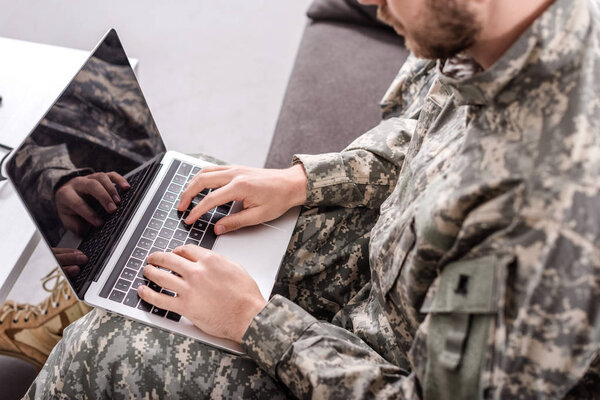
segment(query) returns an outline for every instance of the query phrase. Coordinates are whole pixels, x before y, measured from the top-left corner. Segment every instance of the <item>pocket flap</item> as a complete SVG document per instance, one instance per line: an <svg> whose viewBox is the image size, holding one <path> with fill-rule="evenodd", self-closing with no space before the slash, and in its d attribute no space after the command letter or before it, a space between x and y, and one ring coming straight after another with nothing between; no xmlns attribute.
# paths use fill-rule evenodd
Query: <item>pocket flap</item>
<svg viewBox="0 0 600 400"><path fill-rule="evenodd" d="M495 313L498 309L498 297L497 260L497 256L486 256L469 260L463 260L449 264L442 270L436 290L430 290L420 310L423 313L468 313L473 314L480 313L484 314ZM435 283L431 289L435 289Z"/></svg>

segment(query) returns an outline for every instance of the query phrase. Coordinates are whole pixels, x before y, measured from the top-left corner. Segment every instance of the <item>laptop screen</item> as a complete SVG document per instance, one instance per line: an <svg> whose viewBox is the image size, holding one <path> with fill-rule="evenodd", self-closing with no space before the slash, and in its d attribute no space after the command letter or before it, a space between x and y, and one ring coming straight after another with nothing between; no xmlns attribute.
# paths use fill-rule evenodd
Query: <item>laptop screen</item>
<svg viewBox="0 0 600 400"><path fill-rule="evenodd" d="M165 148L138 83L116 32L110 30L43 118L14 153L7 167L7 172L30 214L77 293L87 278L92 260L97 263L98 253L103 251L108 242L89 238L101 231L114 216L119 214L134 188L132 172L164 152ZM80 246L87 241L86 248Z"/></svg>

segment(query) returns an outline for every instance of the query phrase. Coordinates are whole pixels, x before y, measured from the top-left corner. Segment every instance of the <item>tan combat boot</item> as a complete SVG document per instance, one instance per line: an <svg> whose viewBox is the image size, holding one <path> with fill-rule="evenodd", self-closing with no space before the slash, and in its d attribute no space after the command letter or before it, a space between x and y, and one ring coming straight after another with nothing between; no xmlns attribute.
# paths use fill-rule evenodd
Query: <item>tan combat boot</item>
<svg viewBox="0 0 600 400"><path fill-rule="evenodd" d="M8 300L0 307L0 354L24 359L32 364L39 370L44 364L51 351L61 338L63 331L68 325L81 317L92 309L78 300L57 268L42 279L44 289L52 294L38 305L23 304ZM49 283L54 283L54 287L49 289Z"/></svg>

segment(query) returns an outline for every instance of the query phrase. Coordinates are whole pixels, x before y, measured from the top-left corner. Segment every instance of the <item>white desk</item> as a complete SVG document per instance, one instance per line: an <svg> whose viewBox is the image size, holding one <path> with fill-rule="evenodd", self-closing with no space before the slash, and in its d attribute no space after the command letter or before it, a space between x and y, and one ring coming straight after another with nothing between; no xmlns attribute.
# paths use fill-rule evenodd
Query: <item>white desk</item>
<svg viewBox="0 0 600 400"><path fill-rule="evenodd" d="M77 50L10 39L0 38L0 94L3 99L0 108L0 142L13 148L19 145L25 137L35 126L75 74L89 55L88 51ZM6 181L0 183L0 303L2 303L22 270L40 239L40 235L27 213L10 183ZM132 59L132 64L137 68L137 61Z"/></svg>

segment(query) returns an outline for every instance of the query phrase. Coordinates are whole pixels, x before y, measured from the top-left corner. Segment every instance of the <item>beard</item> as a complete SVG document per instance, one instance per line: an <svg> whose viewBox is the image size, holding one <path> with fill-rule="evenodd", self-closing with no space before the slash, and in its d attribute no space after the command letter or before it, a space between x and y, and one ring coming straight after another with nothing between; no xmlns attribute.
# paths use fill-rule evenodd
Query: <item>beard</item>
<svg viewBox="0 0 600 400"><path fill-rule="evenodd" d="M393 27L396 32L404 37L406 47L418 57L430 59L445 59L450 58L472 46L482 29L474 14L464 6L459 6L456 0L424 0L424 10L420 15L417 29L408 29L390 12L387 2L379 7L377 13L378 18L383 22Z"/></svg>

